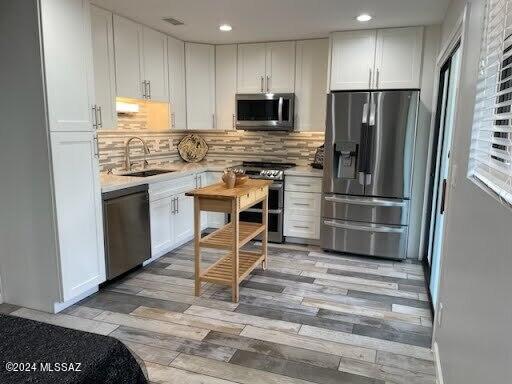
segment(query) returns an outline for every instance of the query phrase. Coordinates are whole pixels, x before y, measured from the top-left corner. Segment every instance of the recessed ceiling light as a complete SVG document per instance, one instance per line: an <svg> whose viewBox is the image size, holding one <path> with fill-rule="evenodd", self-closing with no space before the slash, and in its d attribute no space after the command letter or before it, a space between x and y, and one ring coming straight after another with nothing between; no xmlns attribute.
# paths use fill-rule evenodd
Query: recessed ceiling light
<svg viewBox="0 0 512 384"><path fill-rule="evenodd" d="M366 22L371 20L372 18L373 17L368 14L362 14L358 16L357 17L356 19L360 22Z"/></svg>
<svg viewBox="0 0 512 384"><path fill-rule="evenodd" d="M224 32L230 31L232 30L232 26L228 24L223 24L219 26L219 29L222 31L226 31Z"/></svg>

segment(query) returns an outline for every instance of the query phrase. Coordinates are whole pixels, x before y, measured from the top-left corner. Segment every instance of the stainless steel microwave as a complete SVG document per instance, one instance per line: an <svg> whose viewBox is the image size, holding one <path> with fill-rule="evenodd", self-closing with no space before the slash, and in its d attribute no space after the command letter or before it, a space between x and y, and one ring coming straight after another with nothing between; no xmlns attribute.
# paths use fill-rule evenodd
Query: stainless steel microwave
<svg viewBox="0 0 512 384"><path fill-rule="evenodd" d="M294 111L295 97L294 93L284 94L260 93L262 94L236 94L236 129L245 130L262 130L285 131L292 131L294 128Z"/></svg>

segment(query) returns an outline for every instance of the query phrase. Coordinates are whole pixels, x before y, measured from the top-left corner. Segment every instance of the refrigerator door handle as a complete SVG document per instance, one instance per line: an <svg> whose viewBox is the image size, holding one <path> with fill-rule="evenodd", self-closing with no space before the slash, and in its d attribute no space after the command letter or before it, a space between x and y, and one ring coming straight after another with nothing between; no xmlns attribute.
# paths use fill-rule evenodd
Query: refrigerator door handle
<svg viewBox="0 0 512 384"><path fill-rule="evenodd" d="M369 224L353 224L345 222L341 222L332 220L324 220L323 223L327 226L344 229L362 231L376 233L403 233L406 231L406 227L396 227L381 225L373 224L367 225Z"/></svg>
<svg viewBox="0 0 512 384"><path fill-rule="evenodd" d="M371 162L371 155L373 151L372 146L373 142L373 138L375 127L376 105L372 98L371 104L370 102L369 122L367 130L367 134L366 141L367 139L366 150L367 154L366 155L365 170L364 185L372 185Z"/></svg>
<svg viewBox="0 0 512 384"><path fill-rule="evenodd" d="M405 207L407 204L407 202L400 200L397 201L389 199L379 198L362 198L343 196L335 196L331 195L329 196L325 196L325 200L328 201L337 203L352 204L370 206L393 207Z"/></svg>
<svg viewBox="0 0 512 384"><path fill-rule="evenodd" d="M369 104L365 103L363 106L362 119L361 125L360 146L359 148L360 156L358 164L358 180L361 185L365 185L365 173L367 168L368 150L368 139L367 141L368 133L368 112Z"/></svg>

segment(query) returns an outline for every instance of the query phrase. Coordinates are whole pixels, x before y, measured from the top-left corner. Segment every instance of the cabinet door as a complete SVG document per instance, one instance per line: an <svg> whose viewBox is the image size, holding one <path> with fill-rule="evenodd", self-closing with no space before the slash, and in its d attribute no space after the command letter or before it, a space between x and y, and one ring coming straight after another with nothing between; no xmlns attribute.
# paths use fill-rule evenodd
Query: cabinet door
<svg viewBox="0 0 512 384"><path fill-rule="evenodd" d="M265 70L266 60L266 45L263 43L259 43L255 44L238 44L238 62L237 85L238 93L259 93L265 91L265 78L266 74Z"/></svg>
<svg viewBox="0 0 512 384"><path fill-rule="evenodd" d="M132 21L114 14L113 18L114 28L115 65L116 71L116 88L118 97L136 98L141 99L144 93L142 81L143 81L142 44L142 26Z"/></svg>
<svg viewBox="0 0 512 384"><path fill-rule="evenodd" d="M154 201L151 201L150 206L151 239L152 253L152 258L157 257L171 250L174 244L173 215L172 211L173 209L173 204L172 197L168 197Z"/></svg>
<svg viewBox="0 0 512 384"><path fill-rule="evenodd" d="M293 93L295 88L295 42L282 42L266 43L266 76L265 83L267 92L278 93Z"/></svg>
<svg viewBox="0 0 512 384"><path fill-rule="evenodd" d="M215 57L214 46L206 44L185 43L186 82L187 112L187 125L189 129L210 129L214 128L215 99Z"/></svg>
<svg viewBox="0 0 512 384"><path fill-rule="evenodd" d="M115 88L115 70L113 38L113 17L112 13L91 5L92 46L93 50L94 76L95 102L97 106L101 108L100 126L97 128L102 128L111 129L116 127L117 116L115 106L116 91Z"/></svg>
<svg viewBox="0 0 512 384"><path fill-rule="evenodd" d="M224 130L235 129L235 99L237 79L237 45L216 45L216 63L215 67L216 71L216 128Z"/></svg>
<svg viewBox="0 0 512 384"><path fill-rule="evenodd" d="M353 90L370 89L374 69L376 37L376 31L372 30L368 31L362 31L338 32L331 35L331 69L330 74L331 78L330 85L331 90Z"/></svg>
<svg viewBox="0 0 512 384"><path fill-rule="evenodd" d="M299 41L296 44L296 56L295 107L297 112L296 121L296 126L298 131L308 131L325 132L326 103L327 98L326 91L326 85L328 62L328 39L318 39Z"/></svg>
<svg viewBox="0 0 512 384"><path fill-rule="evenodd" d="M378 31L377 39L376 60L375 68L376 66L375 88L384 89L401 89L420 88L420 82L423 36L423 27L412 27L410 28L405 28L383 29Z"/></svg>
<svg viewBox="0 0 512 384"><path fill-rule="evenodd" d="M51 145L56 213L58 232L60 269L63 301L69 300L96 286L105 280L105 264L103 240L102 207L96 139L93 132L51 132Z"/></svg>
<svg viewBox="0 0 512 384"><path fill-rule="evenodd" d="M193 197L186 196L184 193L175 196L177 208L176 206L177 213L173 216L174 224L174 237L176 245L180 245L191 239L194 235L194 204Z"/></svg>
<svg viewBox="0 0 512 384"><path fill-rule="evenodd" d="M186 118L185 76L185 46L184 42L168 36L168 56L169 78L170 113L171 127L175 129L186 129L187 125Z"/></svg>
<svg viewBox="0 0 512 384"><path fill-rule="evenodd" d="M93 130L93 117L92 108L94 104L94 83L89 0L47 0L41 2L42 37L44 46L44 55L47 99L50 127L50 131L65 131L72 132Z"/></svg>
<svg viewBox="0 0 512 384"><path fill-rule="evenodd" d="M143 57L144 79L149 82L148 87L148 95L151 100L162 102L169 102L168 81L167 46L167 37L163 34L147 27L143 27Z"/></svg>

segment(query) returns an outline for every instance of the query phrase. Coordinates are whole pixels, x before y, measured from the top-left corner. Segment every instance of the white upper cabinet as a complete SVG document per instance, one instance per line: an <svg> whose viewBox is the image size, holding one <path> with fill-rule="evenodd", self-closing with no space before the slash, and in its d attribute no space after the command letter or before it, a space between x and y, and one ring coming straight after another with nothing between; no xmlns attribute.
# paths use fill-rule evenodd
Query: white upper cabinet
<svg viewBox="0 0 512 384"><path fill-rule="evenodd" d="M266 43L266 91L274 93L293 93L295 88L295 41L285 42Z"/></svg>
<svg viewBox="0 0 512 384"><path fill-rule="evenodd" d="M185 45L183 41L168 37L168 57L169 79L170 116L170 126L174 129L186 129L187 125L186 118L185 76Z"/></svg>
<svg viewBox="0 0 512 384"><path fill-rule="evenodd" d="M238 44L238 64L237 87L238 93L262 93L266 92L283 93L290 93L294 92L295 73L295 42L280 42L248 44Z"/></svg>
<svg viewBox="0 0 512 384"><path fill-rule="evenodd" d="M224 130L235 129L235 100L237 80L237 45L218 45L214 48L216 52L215 57L216 62L215 66L216 86L216 128Z"/></svg>
<svg viewBox="0 0 512 384"><path fill-rule="evenodd" d="M117 96L141 99L151 99L157 101L168 102L169 98L168 85L167 42L167 37L163 34L122 17L114 14L114 37Z"/></svg>
<svg viewBox="0 0 512 384"><path fill-rule="evenodd" d="M351 90L370 89L375 60L376 33L375 29L370 31L361 31L341 32L333 33L331 37L331 61L332 65L330 73L331 79L330 86L331 90Z"/></svg>
<svg viewBox="0 0 512 384"><path fill-rule="evenodd" d="M420 84L423 35L423 27L410 27L373 30L342 32L336 32L331 35L331 47L330 90L390 89L419 88Z"/></svg>
<svg viewBox="0 0 512 384"><path fill-rule="evenodd" d="M238 93L259 93L265 91L265 81L266 73L265 69L266 63L266 44L262 43L255 44L238 44L238 64L237 85Z"/></svg>
<svg viewBox="0 0 512 384"><path fill-rule="evenodd" d="M144 79L147 83L146 88L146 97L154 101L169 102L168 79L168 75L167 36L150 28L143 27L143 57Z"/></svg>
<svg viewBox="0 0 512 384"><path fill-rule="evenodd" d="M295 98L297 114L295 124L297 131L312 131L321 132L325 131L326 97L326 86L328 62L328 39L316 39L310 40L299 41L296 43Z"/></svg>
<svg viewBox="0 0 512 384"><path fill-rule="evenodd" d="M420 88L420 82L423 36L423 27L412 27L408 28L382 29L378 31L377 37L375 69L376 67L375 88L382 89L391 89Z"/></svg>
<svg viewBox="0 0 512 384"><path fill-rule="evenodd" d="M115 68L113 38L113 17L112 13L91 5L92 46L93 50L94 76L95 102L98 109L97 113L98 121L98 128L102 128L111 129L116 127L116 118L115 99L116 95L115 84Z"/></svg>
<svg viewBox="0 0 512 384"><path fill-rule="evenodd" d="M113 20L114 24L114 44L115 50L116 84L117 96L124 97L142 99L144 96L142 61L141 53L142 49L142 26L132 21L114 14Z"/></svg>
<svg viewBox="0 0 512 384"><path fill-rule="evenodd" d="M41 8L42 30L44 42L44 58L50 130L55 131L93 131L94 82L89 1L87 0L56 0L41 2Z"/></svg>
<svg viewBox="0 0 512 384"><path fill-rule="evenodd" d="M185 43L186 80L187 118L187 125L188 129L214 129L215 121L215 50L213 45L190 43Z"/></svg>

